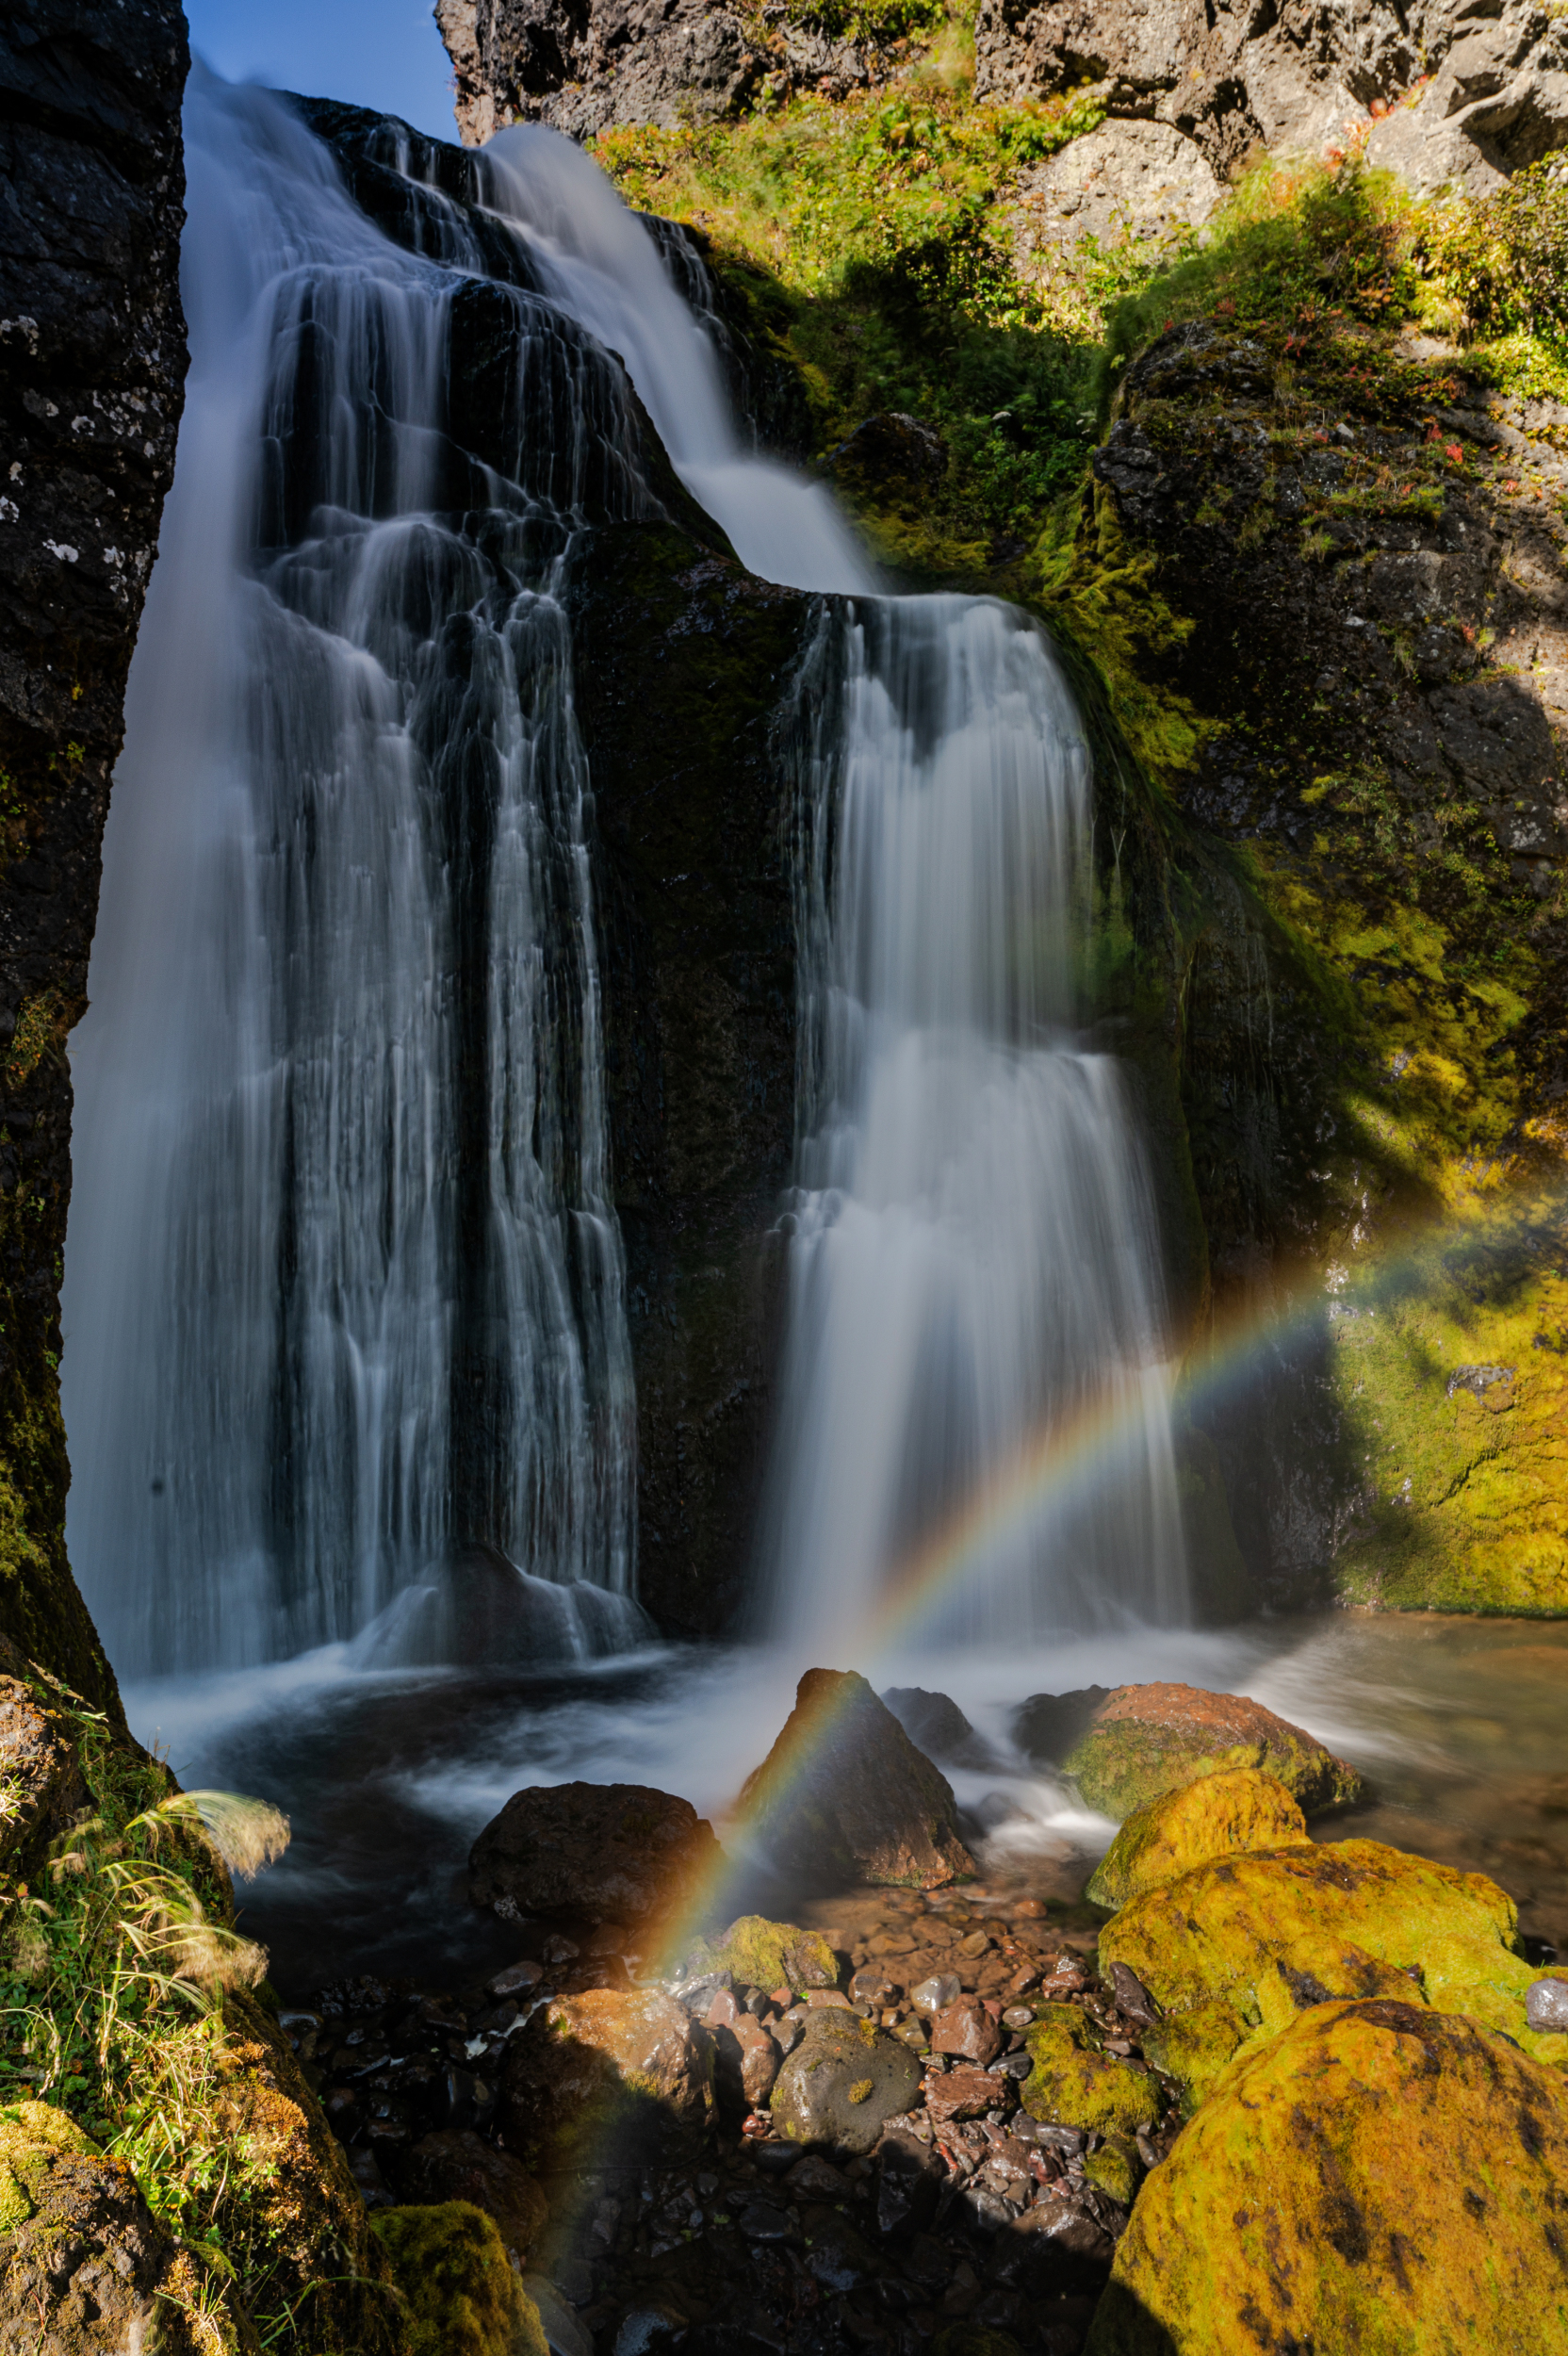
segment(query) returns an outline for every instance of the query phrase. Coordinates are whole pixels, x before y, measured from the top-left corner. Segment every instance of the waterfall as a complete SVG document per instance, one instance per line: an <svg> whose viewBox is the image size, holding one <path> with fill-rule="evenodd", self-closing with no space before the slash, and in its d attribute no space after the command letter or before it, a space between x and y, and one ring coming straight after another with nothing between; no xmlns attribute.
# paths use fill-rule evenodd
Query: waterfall
<svg viewBox="0 0 1568 2356"><path fill-rule="evenodd" d="M196 73L188 102L188 223L182 270L192 359L176 472L131 680L86 1019L74 1038L76 1174L65 1285L64 1399L74 1465L69 1539L88 1601L122 1672L245 1663L357 1634L399 1596L384 1646L484 1658L576 1649L634 1628L634 1408L621 1242L610 1198L588 772L574 715L570 636L558 594L564 554L583 515L648 513L638 427L618 365L542 294L518 240L499 282L437 207L423 254L400 250L351 203L330 153L278 102ZM477 428L469 376L475 352L498 352Z"/></svg>
<svg viewBox="0 0 1568 2356"><path fill-rule="evenodd" d="M1155 1217L1117 1064L1072 1042L1079 958L1087 940L1091 761L1071 698L1039 630L1021 614L984 598L855 599L826 615L798 695L800 1023L799 1145L783 1402L767 1539L774 1624L800 1641L1019 1640L1132 1616L1169 1622L1185 1605Z"/></svg>

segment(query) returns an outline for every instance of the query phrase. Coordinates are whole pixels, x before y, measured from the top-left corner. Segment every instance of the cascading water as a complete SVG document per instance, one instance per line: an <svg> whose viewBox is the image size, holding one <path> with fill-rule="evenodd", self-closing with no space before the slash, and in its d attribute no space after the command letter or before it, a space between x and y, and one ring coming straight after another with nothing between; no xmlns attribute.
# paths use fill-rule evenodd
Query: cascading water
<svg viewBox="0 0 1568 2356"><path fill-rule="evenodd" d="M634 1406L619 1234L609 1200L598 973L588 861L588 777L573 714L570 640L555 584L577 517L649 510L620 368L536 289L519 245L514 284L494 284L437 207L423 258L399 250L351 203L330 155L278 102L196 75L188 105L189 221L183 270L192 360L177 472L131 685L91 975L92 1011L75 1038L77 1175L65 1294L65 1401L75 1465L70 1541L91 1607L122 1672L249 1662L358 1632L399 1592L419 1591L396 1644L492 1657L508 1617L543 1649L629 1632L634 1565ZM482 437L464 434L464 365L474 348L498 349ZM532 1579L482 1550L450 1586L452 1551L475 1538L505 1550Z"/></svg>
<svg viewBox="0 0 1568 2356"><path fill-rule="evenodd" d="M799 695L801 1069L790 1330L769 1537L774 1624L797 1641L1015 1640L1125 1618L1177 1619L1185 1602L1153 1209L1114 1061L1076 1050L1069 1034L1086 935L1090 761L1072 702L1040 633L1022 614L986 599L938 597L856 602L826 616Z"/></svg>

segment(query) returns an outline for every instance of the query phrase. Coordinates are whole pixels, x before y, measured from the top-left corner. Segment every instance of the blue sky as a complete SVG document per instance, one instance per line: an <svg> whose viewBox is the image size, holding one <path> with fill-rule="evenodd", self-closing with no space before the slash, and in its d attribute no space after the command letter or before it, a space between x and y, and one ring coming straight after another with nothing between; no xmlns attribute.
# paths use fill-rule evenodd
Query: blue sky
<svg viewBox="0 0 1568 2356"><path fill-rule="evenodd" d="M398 115L427 133L455 140L449 61L433 19L430 0L186 0L192 51L227 80L253 79L310 95L334 97Z"/></svg>

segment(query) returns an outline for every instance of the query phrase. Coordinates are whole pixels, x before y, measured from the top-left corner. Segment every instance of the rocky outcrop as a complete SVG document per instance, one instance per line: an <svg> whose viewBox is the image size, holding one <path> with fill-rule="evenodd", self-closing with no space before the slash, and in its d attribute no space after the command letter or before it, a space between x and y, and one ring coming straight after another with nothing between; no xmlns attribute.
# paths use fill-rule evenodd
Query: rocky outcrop
<svg viewBox="0 0 1568 2356"><path fill-rule="evenodd" d="M737 1804L737 1824L775 1867L820 1890L857 1880L930 1889L976 1871L959 1834L956 1800L947 1780L910 1741L864 1678L853 1674L816 1669L800 1678L794 1709L767 1758L746 1780Z"/></svg>
<svg viewBox="0 0 1568 2356"><path fill-rule="evenodd" d="M178 112L189 58L178 5L86 11L62 0L18 0L0 25L0 172L8 193L0 232L0 416L4 422L5 475L0 489L0 1620L28 1656L117 1712L114 1683L66 1563L63 1523L68 1473L57 1392L59 1270L70 1193L71 1087L63 1042L83 1009L110 777L121 745L124 686L172 463L187 352L176 280L184 184Z"/></svg>
<svg viewBox="0 0 1568 2356"><path fill-rule="evenodd" d="M1202 7L1195 0L1166 0L1154 7L1092 0L981 0L975 30L977 96L1000 99L1044 95L1096 84L1111 115L1161 123L1194 143L1221 173L1239 164L1254 145L1311 152L1342 143L1354 124L1373 132L1373 155L1429 187L1455 177L1478 188L1568 140L1568 41L1553 13L1528 0L1514 0L1486 17L1448 0L1409 9L1382 0L1350 10L1326 9L1299 0L1267 10Z"/></svg>
<svg viewBox="0 0 1568 2356"><path fill-rule="evenodd" d="M1228 1769L1261 1769L1282 1785L1304 1809L1324 1809L1359 1798L1363 1785L1356 1770L1329 1752L1316 1739L1248 1698L1158 1681L1118 1689L1095 1705L1086 1726L1059 1761L1090 1806L1121 1820L1168 1792ZM1051 1697L1070 1705L1077 1696Z"/></svg>
<svg viewBox="0 0 1568 2356"><path fill-rule="evenodd" d="M643 1927L661 1911L676 1909L722 1872L724 1859L710 1826L688 1802L647 1787L571 1782L561 1786L528 1788L514 1794L474 1841L469 1859L470 1902L511 1921L564 1915L592 1922Z"/></svg>
<svg viewBox="0 0 1568 2356"><path fill-rule="evenodd" d="M1474 2022L1432 2013L1412 2002L1315 2004L1288 2032L1234 2072L1144 2185L1088 2339L1088 2356L1247 2356L1261 2347L1356 2348L1381 2341L1423 2355L1458 2345L1500 2348L1553 2337L1568 2301L1564 2226L1568 2204L1568 2085Z"/></svg>
<svg viewBox="0 0 1568 2356"><path fill-rule="evenodd" d="M438 0L434 15L454 67L457 120L465 141L477 145L505 123L540 121L581 139L614 124L653 123L668 127L733 113L763 93L776 98L803 84L838 97L876 78L884 57L907 45L875 39L874 27L855 42L824 31L808 8L772 0L756 8L703 5L703 0Z"/></svg>

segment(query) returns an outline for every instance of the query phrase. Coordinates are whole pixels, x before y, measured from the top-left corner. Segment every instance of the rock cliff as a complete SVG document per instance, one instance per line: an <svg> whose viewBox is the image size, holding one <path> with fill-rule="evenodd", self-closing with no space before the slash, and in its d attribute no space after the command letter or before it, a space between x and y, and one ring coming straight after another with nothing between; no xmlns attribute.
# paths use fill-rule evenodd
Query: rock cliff
<svg viewBox="0 0 1568 2356"><path fill-rule="evenodd" d="M0 535L0 1622L24 1649L90 1698L118 1710L114 1683L66 1563L63 1523L68 1473L57 1391L58 1288L70 1188L71 1086L64 1040L83 1009L110 777L122 740L124 686L172 468L187 355L176 273L184 181L178 116L188 59L185 22L175 0L85 10L57 0L17 0L0 25L0 153L7 196L0 219L0 409L5 430Z"/></svg>

